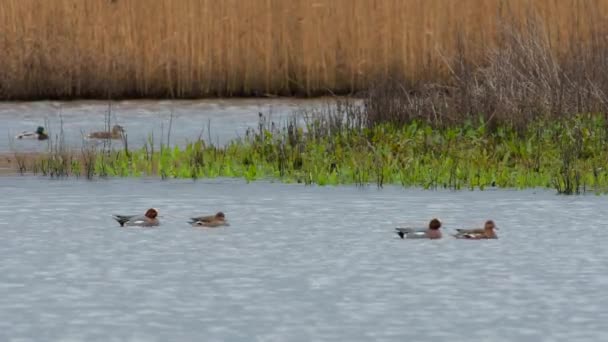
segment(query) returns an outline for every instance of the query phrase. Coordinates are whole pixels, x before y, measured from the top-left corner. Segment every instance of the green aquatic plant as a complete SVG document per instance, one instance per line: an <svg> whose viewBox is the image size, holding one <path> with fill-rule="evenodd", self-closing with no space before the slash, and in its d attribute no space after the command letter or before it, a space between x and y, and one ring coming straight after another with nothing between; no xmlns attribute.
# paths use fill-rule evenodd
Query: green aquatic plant
<svg viewBox="0 0 608 342"><path fill-rule="evenodd" d="M585 114L550 122L537 120L523 131L507 126L502 126L489 130L484 121L469 121L459 126L436 128L419 120L404 125L380 124L373 127L353 125L352 121L327 118L309 119L304 127L297 127L292 119L281 126L262 122L257 129L248 131L246 135L223 146L216 146L200 139L189 143L183 148L162 143L156 149L152 133L144 147L137 149L100 150L89 148L73 151L54 144L48 153L40 155L29 162L20 158L18 168L25 172L41 173L50 177L84 176L88 178L117 176L124 177L157 176L164 178L190 178L194 179L222 177L241 178L247 181L276 179L286 182L325 185L350 184L363 185L374 184L379 187L389 184L421 187L427 189L486 189L492 187L512 188L551 187L564 194L574 194L587 191L608 192L608 175L605 165L608 158L607 122L603 116Z"/></svg>

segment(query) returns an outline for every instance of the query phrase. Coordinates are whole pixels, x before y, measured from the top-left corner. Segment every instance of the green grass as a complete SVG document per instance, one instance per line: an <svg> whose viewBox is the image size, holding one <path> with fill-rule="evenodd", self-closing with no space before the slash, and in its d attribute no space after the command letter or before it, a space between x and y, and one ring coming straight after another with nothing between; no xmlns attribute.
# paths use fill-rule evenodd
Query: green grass
<svg viewBox="0 0 608 342"><path fill-rule="evenodd" d="M262 126L222 148L196 141L183 148L162 146L155 150L152 145L136 150L107 151L59 157L53 154L43 155L25 170L49 175L123 177L158 176L162 178L201 178L234 177L248 180L275 179L283 182L325 185L349 184L382 186L390 183L410 187L462 189L484 189L491 187L524 189L534 187L555 188L559 193L570 194L588 191L603 192L608 191L608 174L606 168L608 157L608 124L602 116L581 115L556 122L535 122L522 132L505 127L495 128L490 132L483 122L468 122L458 127L437 129L417 121L399 127L387 124L378 125L373 128L363 128L345 124L331 125L328 120L309 120L306 129L296 128L291 124L279 129L266 129ZM63 168L60 172L51 168Z"/></svg>

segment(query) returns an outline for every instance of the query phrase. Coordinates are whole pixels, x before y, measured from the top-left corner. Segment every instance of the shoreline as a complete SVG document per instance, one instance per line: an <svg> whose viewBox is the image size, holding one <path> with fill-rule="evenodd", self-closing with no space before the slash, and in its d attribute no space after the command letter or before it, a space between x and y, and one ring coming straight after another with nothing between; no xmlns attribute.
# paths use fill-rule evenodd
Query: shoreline
<svg viewBox="0 0 608 342"><path fill-rule="evenodd" d="M363 96L339 95L326 94L326 95L304 97L294 96L255 97L227 96L192 98L179 98L161 97L157 98L151 97L136 97L114 98L105 99L96 97L52 98L12 99L0 99L0 106L13 104L15 105L45 103L54 103L71 104L75 103L90 104L105 104L109 103L116 104L126 103L161 104L167 103L184 104L202 104L206 103L219 105L224 104L230 105L233 103L244 105L262 103L271 103L275 102L291 104L314 102L336 101L343 100L361 101L365 98Z"/></svg>
<svg viewBox="0 0 608 342"><path fill-rule="evenodd" d="M18 155L20 154L25 160L29 164L43 156L46 152L0 152L0 175L20 175L19 168Z"/></svg>
<svg viewBox="0 0 608 342"><path fill-rule="evenodd" d="M581 115L556 122L534 121L524 131L502 125L490 131L483 123L440 128L418 121L403 125L380 124L368 127L336 120L347 115L357 115L346 108L340 112L314 118L304 129L287 122L285 126L277 126L261 119L258 129L251 129L241 138L221 147L198 139L183 146L162 143L158 145L147 143L143 147L112 150L95 146L72 149L60 144L50 144L46 151L0 153L0 168L4 174L31 174L57 178L153 177L161 180L177 178L187 179L232 178L248 181L267 180L308 185L348 185L369 186L400 185L405 188L448 189L452 190L498 188L554 188L559 194L608 193L608 170L602 168L608 155L604 147L608 138L608 121L599 116Z"/></svg>

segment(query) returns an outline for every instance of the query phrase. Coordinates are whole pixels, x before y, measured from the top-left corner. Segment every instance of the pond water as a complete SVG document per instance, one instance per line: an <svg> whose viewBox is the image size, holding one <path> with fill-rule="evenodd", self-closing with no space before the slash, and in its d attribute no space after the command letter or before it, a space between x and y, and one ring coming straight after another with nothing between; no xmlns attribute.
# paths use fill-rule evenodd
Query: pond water
<svg viewBox="0 0 608 342"><path fill-rule="evenodd" d="M171 123L171 144L183 145L200 137L215 144L223 145L232 139L243 136L249 127L257 127L259 120L259 113L263 113L268 120L281 124L299 112L323 108L334 104L331 98L309 99L278 99L241 99L180 101L117 101L111 103L111 125L120 124L126 131L130 147L142 147L153 133L157 147L163 134L166 138L172 112L174 117ZM109 102L97 101L53 102L41 101L39 102L0 102L0 152L7 152L12 150L25 151L43 151L48 147L46 142L13 139L16 135L23 131L35 131L37 126L45 126L51 137L56 137L63 126L64 141L69 147L80 148L83 144L83 137L92 131L105 131ZM121 141L117 140L115 144L121 146Z"/></svg>
<svg viewBox="0 0 608 342"><path fill-rule="evenodd" d="M399 188L311 187L260 182L249 184L233 180L171 181L124 179L89 181L0 176L0 341L30 341L51 340L74 341L525 341L608 341L608 231L606 227L608 196L557 197L553 191L507 191L463 192L408 190ZM435 241L398 239L392 229L399 223L423 224L434 215L442 218L447 232L462 225L477 225L492 217L501 228L498 241L466 241L447 238ZM155 229L123 229L113 221L110 214L139 214L149 207L160 208L162 225ZM190 228L186 222L189 216L211 213L223 209L232 225L226 228L206 230Z"/></svg>

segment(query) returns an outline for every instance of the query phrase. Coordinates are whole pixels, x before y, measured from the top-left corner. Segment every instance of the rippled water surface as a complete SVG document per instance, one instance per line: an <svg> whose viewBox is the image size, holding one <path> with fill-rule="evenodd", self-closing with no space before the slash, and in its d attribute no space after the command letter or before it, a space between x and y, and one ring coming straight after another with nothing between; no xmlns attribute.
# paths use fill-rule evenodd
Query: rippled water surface
<svg viewBox="0 0 608 342"><path fill-rule="evenodd" d="M258 114L263 113L268 120L281 124L298 112L323 108L335 103L329 99L300 100L296 99L233 99L215 100L179 101L124 101L111 103L111 125L120 124L125 128L130 147L141 147L152 135L158 145L162 136L167 136L172 112L174 117L171 123L171 143L181 145L200 137L215 144L223 145L232 139L243 136L248 127L256 127L259 121ZM0 103L0 153L13 150L24 151L43 151L48 145L44 142L13 139L21 131L35 131L37 126L46 126L47 130L52 138L59 136L62 126L64 141L69 147L80 148L83 144L83 137L92 131L105 131L109 103L100 101L43 102Z"/></svg>
<svg viewBox="0 0 608 342"><path fill-rule="evenodd" d="M99 181L51 180L32 177L0 177L0 340L31 341L200 341L608 341L608 230L606 226L608 197L598 196L561 197L545 191L434 192L396 188L311 187L266 183L247 184L230 180L203 181L113 180ZM432 216L441 217L448 231L461 225L477 225L490 216L500 225L500 239L493 241L465 241L446 238L436 241L398 239L391 230L399 223L423 224ZM160 208L162 226L155 229L121 229L111 218L111 213L140 213L150 206ZM190 228L185 222L189 216L211 213L223 209L232 225L228 228L208 230Z"/></svg>

